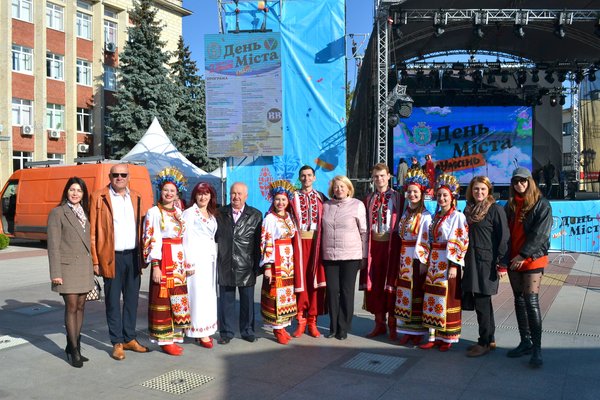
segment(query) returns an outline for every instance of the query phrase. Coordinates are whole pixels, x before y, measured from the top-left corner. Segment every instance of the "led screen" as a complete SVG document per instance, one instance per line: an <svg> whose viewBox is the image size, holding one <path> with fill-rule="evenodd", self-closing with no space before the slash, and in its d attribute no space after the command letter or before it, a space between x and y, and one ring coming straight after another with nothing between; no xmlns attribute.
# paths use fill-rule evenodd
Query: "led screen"
<svg viewBox="0 0 600 400"><path fill-rule="evenodd" d="M508 107L426 107L414 108L411 117L402 120L394 130L394 172L401 158L405 158L410 168L412 156L416 156L422 166L425 162L425 155L431 154L434 163L440 165L444 171L454 174L462 184L468 184L473 176L487 175L494 185L509 185L512 172L517 165L532 169L532 151L533 121L532 108L524 106L510 106Z"/></svg>

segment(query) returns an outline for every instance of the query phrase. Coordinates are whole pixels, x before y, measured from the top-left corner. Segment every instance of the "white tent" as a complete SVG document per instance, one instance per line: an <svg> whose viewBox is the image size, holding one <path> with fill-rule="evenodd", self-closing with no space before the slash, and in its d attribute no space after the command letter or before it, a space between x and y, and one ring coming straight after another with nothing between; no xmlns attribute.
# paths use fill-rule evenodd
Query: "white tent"
<svg viewBox="0 0 600 400"><path fill-rule="evenodd" d="M191 163L184 155L180 153L167 136L157 120L156 116L146 132L137 144L122 159L122 161L133 162L143 162L147 168L152 179L164 168L169 166L178 168L188 180L188 191L183 195L186 202L189 206L191 192L198 182L207 182L214 186L217 192L217 203L221 203L221 194L222 190L221 185L220 171L217 170L212 173L208 173ZM154 187L156 196L158 191Z"/></svg>

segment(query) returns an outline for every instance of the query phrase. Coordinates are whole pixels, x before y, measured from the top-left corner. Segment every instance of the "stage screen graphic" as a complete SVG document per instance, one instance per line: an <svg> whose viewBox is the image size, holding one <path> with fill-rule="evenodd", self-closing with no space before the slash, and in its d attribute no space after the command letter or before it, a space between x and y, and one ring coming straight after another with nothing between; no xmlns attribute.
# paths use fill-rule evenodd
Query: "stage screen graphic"
<svg viewBox="0 0 600 400"><path fill-rule="evenodd" d="M404 158L410 168L412 156L416 156L422 166L425 162L425 155L431 154L434 164L439 164L444 171L454 174L462 184L468 184L474 175L487 175L494 185L509 185L512 172L517 165L532 169L533 112L531 107L521 106L498 107L426 107L414 108L410 118L400 120L400 124L394 130L394 171L396 171L400 158Z"/></svg>

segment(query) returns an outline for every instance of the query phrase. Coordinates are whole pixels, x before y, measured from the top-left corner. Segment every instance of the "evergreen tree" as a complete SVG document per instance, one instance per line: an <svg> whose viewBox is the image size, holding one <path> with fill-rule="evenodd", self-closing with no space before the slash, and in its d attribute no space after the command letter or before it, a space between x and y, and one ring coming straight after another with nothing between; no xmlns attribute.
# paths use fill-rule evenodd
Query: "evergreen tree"
<svg viewBox="0 0 600 400"><path fill-rule="evenodd" d="M209 172L220 166L218 159L208 157L207 152L205 97L205 82L198 74L198 69L195 61L191 59L190 47L185 45L182 37L180 36L175 61L171 66L174 80L182 97L176 113L176 119L181 125L181 134L178 140L174 140L175 145L192 163Z"/></svg>
<svg viewBox="0 0 600 400"><path fill-rule="evenodd" d="M134 8L129 15L132 26L128 28L128 38L123 52L119 54L119 75L118 90L115 95L117 104L109 108L110 114L110 122L108 128L110 144L114 150L113 156L120 157L126 154L141 138L156 115L166 134L176 141L181 135L181 128L175 116L180 99L177 87L169 76L168 64L171 54L163 49L166 43L159 39L162 27L155 19L157 11L152 5L152 0L134 0Z"/></svg>

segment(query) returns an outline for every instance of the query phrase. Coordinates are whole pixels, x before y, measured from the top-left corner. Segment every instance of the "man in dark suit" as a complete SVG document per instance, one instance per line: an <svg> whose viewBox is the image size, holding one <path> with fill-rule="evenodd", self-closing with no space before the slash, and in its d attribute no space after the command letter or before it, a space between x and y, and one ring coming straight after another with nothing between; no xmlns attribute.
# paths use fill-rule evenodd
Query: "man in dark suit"
<svg viewBox="0 0 600 400"><path fill-rule="evenodd" d="M230 187L230 204L220 208L217 218L218 226L216 237L218 244L218 253L217 264L219 289L218 318L220 333L219 344L228 344L234 336L235 305L236 287L239 291L240 303L239 328L242 339L252 343L256 340L254 330L254 288L256 281L256 276L261 273L259 268L262 215L260 211L246 204L248 189L244 183L236 182Z"/></svg>

